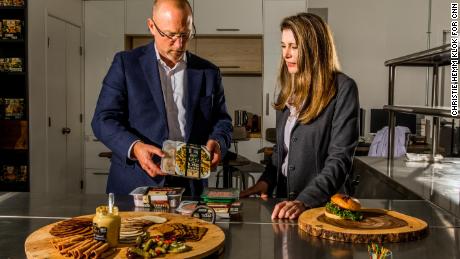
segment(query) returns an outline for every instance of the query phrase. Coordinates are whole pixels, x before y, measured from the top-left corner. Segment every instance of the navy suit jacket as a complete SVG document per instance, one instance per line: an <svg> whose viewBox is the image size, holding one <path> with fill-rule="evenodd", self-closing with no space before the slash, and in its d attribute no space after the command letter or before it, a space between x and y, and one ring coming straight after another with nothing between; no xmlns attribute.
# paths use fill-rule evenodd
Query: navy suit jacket
<svg viewBox="0 0 460 259"><path fill-rule="evenodd" d="M136 139L161 148L163 141L168 140L168 131L165 107L154 44L149 44L130 51L124 51L117 53L103 83L92 122L92 128L96 137L106 145L113 153L106 191L121 194L127 194L137 187L142 186L162 186L164 182L164 177L160 176L153 178L143 171L138 162L131 160L127 157L130 146ZM222 83L219 69L211 63L192 54L187 52L186 118L185 133L185 142L204 145L208 139L214 139L219 142L223 157L230 145L232 128L231 119L227 111ZM195 185L201 181L193 181ZM182 181L189 181L183 177Z"/></svg>

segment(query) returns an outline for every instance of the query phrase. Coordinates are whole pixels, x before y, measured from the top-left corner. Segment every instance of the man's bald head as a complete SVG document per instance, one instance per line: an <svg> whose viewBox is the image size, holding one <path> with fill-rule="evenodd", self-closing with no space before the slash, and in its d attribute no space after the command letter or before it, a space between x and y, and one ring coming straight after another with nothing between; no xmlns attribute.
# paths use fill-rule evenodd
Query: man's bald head
<svg viewBox="0 0 460 259"><path fill-rule="evenodd" d="M151 34L153 35L156 47L162 60L166 62L168 66L172 67L181 60L186 50L188 42L192 36L194 31L192 10L187 0L155 0L153 4L152 17L147 20L147 24Z"/></svg>
<svg viewBox="0 0 460 259"><path fill-rule="evenodd" d="M154 0L153 2L152 13L152 17L156 17L157 16L159 11L163 10L164 8L169 9L176 9L177 11L181 11L185 12L189 15L192 15L192 9L188 1L186 0Z"/></svg>

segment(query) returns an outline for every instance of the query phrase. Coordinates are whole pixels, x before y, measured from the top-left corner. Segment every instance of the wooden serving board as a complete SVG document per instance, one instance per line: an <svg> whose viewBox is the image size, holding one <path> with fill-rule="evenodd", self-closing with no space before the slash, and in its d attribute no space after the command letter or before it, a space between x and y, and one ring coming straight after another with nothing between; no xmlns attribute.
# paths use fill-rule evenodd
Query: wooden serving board
<svg viewBox="0 0 460 259"><path fill-rule="evenodd" d="M377 209L361 209L364 219L358 223L350 220L340 220L328 218L324 215L325 208L323 207L307 210L301 214L298 221L299 228L311 235L327 239L345 242L362 243L376 242L380 243L391 242L400 242L416 240L420 239L427 235L428 231L428 226L426 222L422 220L404 214L389 210Z"/></svg>
<svg viewBox="0 0 460 259"><path fill-rule="evenodd" d="M167 213L141 212L119 212L120 218L137 217L147 215L154 215L163 217L168 219L166 223L180 223L192 226L206 227L208 230L201 240L197 242L185 242L189 246L193 248L189 251L184 253L174 254L168 254L162 258L201 258L212 254L222 249L224 245L225 235L223 231L218 226L199 219L175 214ZM25 242L25 251L28 258L66 258L59 254L58 250L53 247L50 241L54 238L49 232L52 227L58 223L58 222L40 228L28 236ZM119 244L117 252L108 258L126 258L127 247L134 246L134 244ZM81 217L92 218L94 215L81 216ZM158 224L155 224L147 229L149 229Z"/></svg>

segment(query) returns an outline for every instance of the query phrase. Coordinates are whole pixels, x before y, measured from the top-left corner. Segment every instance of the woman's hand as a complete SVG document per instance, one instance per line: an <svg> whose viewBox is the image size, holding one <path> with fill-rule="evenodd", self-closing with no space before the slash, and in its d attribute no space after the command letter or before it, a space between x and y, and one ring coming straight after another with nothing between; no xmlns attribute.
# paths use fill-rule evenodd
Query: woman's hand
<svg viewBox="0 0 460 259"><path fill-rule="evenodd" d="M279 219L294 219L298 218L301 213L306 210L304 203L298 200L293 200L295 201L284 201L277 204L274 209L271 218L274 219L278 218Z"/></svg>
<svg viewBox="0 0 460 259"><path fill-rule="evenodd" d="M240 198L244 198L254 194L260 194L262 199L267 199L268 197L268 193L267 195L268 189L268 183L264 181L259 181L254 185L247 189L240 192Z"/></svg>

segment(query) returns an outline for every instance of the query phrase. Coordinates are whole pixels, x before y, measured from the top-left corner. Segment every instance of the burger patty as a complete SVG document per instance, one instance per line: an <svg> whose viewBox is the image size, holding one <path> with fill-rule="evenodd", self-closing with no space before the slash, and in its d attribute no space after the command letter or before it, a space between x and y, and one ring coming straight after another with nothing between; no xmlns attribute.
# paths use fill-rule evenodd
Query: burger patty
<svg viewBox="0 0 460 259"><path fill-rule="evenodd" d="M339 207L339 206L332 202L328 202L325 206L327 212L338 216L344 219L348 219L354 221L358 221L362 220L363 217L361 213L357 211L352 211Z"/></svg>

